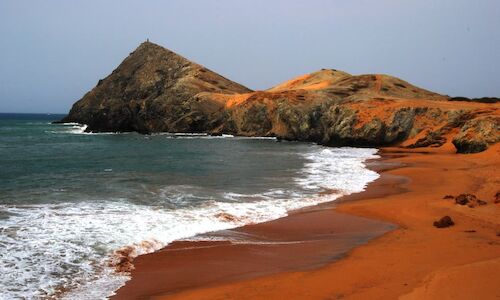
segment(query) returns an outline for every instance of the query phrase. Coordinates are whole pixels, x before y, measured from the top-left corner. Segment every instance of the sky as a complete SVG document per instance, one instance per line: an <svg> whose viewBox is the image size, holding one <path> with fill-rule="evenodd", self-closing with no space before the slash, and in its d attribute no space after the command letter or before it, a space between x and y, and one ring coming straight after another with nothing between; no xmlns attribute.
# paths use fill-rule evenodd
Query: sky
<svg viewBox="0 0 500 300"><path fill-rule="evenodd" d="M472 97L491 96L500 97L500 0L381 0L373 1L351 0L223 0L159 1L95 0L53 1L0 0L0 112L55 113L67 113L73 103L94 87L99 79L105 77L131 52L147 38L251 89L265 89L299 75L325 68L339 69L352 74L382 73L399 77L418 86L447 95Z"/></svg>

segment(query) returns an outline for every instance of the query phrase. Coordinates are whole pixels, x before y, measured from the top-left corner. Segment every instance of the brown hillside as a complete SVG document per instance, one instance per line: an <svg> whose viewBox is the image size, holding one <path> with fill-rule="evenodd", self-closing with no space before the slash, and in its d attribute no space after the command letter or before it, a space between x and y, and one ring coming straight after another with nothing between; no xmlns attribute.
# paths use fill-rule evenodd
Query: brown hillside
<svg viewBox="0 0 500 300"><path fill-rule="evenodd" d="M470 101L461 101L420 88L398 78L386 75L353 75L337 70L325 69L298 77L264 91L252 91L158 45L147 42L142 44L133 52L107 77L75 104L63 122L76 122L88 124L88 131L136 131L144 133L161 132L203 132L213 134L231 134L249 136L274 136L282 139L308 141L335 146L376 146L400 144L411 148L427 146L439 147L451 139L459 152L479 152L500 141L500 128L499 103L482 103Z"/></svg>

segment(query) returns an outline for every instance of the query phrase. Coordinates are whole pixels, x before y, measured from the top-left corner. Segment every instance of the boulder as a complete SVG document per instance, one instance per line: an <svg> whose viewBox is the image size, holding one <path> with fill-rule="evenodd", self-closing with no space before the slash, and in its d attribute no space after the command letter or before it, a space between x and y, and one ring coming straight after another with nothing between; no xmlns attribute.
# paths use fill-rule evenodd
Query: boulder
<svg viewBox="0 0 500 300"><path fill-rule="evenodd" d="M459 133L453 138L453 143L457 149L457 153L475 153L484 151L491 145L500 141L500 116L493 115L491 116L487 116L475 118L466 122L461 128Z"/></svg>

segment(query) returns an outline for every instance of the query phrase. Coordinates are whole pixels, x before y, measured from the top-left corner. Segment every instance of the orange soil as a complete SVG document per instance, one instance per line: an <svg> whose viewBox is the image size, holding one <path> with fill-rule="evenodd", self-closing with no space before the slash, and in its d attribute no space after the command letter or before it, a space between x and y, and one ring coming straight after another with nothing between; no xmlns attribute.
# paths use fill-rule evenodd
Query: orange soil
<svg viewBox="0 0 500 300"><path fill-rule="evenodd" d="M327 88L332 85L332 81L326 80L315 83L308 86L303 87L304 90L316 90L323 89Z"/></svg>
<svg viewBox="0 0 500 300"><path fill-rule="evenodd" d="M246 101L252 94L250 93L246 94L241 94L231 95L225 104L226 108L228 108L239 105Z"/></svg>
<svg viewBox="0 0 500 300"><path fill-rule="evenodd" d="M402 186L407 190L402 194L394 194L355 201L345 202L337 207L337 211L389 221L398 224L400 228L354 250L345 258L321 268L310 271L285 272L252 279L187 290L174 294L158 296L158 299L455 299L498 299L500 295L498 280L500 276L500 205L492 201L499 188L500 178L497 172L500 166L500 145L492 146L487 152L465 155L454 154L452 146L448 144L443 147L413 151L394 148L383 149L386 157L393 155L388 161L402 162L405 167L388 171L387 175L406 176L411 180ZM474 208L456 205L453 200L444 200L442 196L450 194L455 195L466 192L472 193L487 201L487 205ZM456 224L451 228L438 229L432 226L432 222L445 215L451 216Z"/></svg>
<svg viewBox="0 0 500 300"><path fill-rule="evenodd" d="M269 89L268 91L276 91L287 90L292 89L298 85L304 84L303 83L304 81L311 77L311 74L305 74L288 81L287 81Z"/></svg>

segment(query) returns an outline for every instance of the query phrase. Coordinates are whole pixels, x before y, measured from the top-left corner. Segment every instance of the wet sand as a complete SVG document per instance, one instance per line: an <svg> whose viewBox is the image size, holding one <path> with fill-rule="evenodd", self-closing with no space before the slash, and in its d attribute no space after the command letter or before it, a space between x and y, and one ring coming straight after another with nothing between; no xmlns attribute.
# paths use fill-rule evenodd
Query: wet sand
<svg viewBox="0 0 500 300"><path fill-rule="evenodd" d="M232 282L287 271L310 270L321 267L341 258L352 249L395 228L394 224L337 212L334 208L334 203L326 203L292 212L286 217L263 223L245 226L231 230L220 231L198 236L207 241L179 241L171 244L161 250L151 254L138 257L133 262L135 267L132 277L113 299L146 299L156 295L172 294L186 289L204 286L211 286L224 282ZM399 184L406 181L405 178L383 174L380 178L370 184L370 190L338 198L335 202L356 200L402 192ZM379 160L370 162L371 169L380 171L398 166L393 164L385 164ZM208 241L213 238L227 241ZM336 191L324 191L327 193Z"/></svg>
<svg viewBox="0 0 500 300"><path fill-rule="evenodd" d="M381 178L370 184L366 191L345 197L337 201L297 212L278 220L244 227L218 234L242 239L245 243L213 242L178 242L150 255L141 256L134 261L135 269L129 282L119 290L115 299L388 299L499 299L500 289L497 280L500 276L500 204L494 204L494 197L500 186L500 179L496 173L500 168L500 152L498 144L484 153L469 155L455 154L450 144L439 148L420 149L416 151L396 148L383 149L383 160L370 166L382 172ZM465 192L475 194L489 204L473 208L454 204L454 200L444 200L443 195L457 195ZM445 215L450 215L457 225L449 228L437 229L431 223Z"/></svg>

